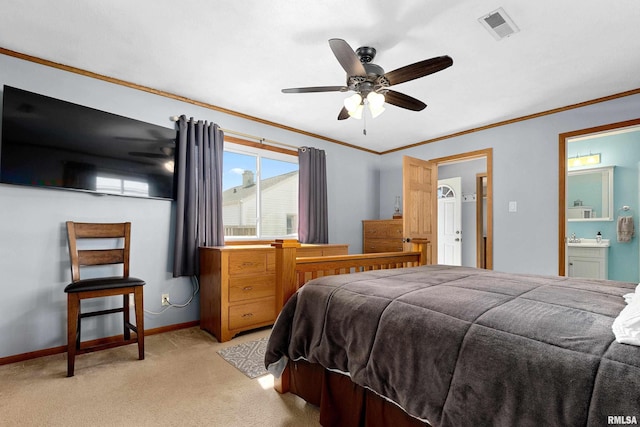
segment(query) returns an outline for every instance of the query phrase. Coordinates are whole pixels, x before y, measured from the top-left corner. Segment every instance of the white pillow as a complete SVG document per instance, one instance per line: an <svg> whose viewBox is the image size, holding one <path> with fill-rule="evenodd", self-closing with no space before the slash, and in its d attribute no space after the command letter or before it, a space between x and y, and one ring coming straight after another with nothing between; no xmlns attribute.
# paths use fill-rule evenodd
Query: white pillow
<svg viewBox="0 0 640 427"><path fill-rule="evenodd" d="M612 327L617 342L622 343L640 346L640 285L637 285L635 293L628 294L624 295L625 301L629 304L625 307L614 321Z"/></svg>

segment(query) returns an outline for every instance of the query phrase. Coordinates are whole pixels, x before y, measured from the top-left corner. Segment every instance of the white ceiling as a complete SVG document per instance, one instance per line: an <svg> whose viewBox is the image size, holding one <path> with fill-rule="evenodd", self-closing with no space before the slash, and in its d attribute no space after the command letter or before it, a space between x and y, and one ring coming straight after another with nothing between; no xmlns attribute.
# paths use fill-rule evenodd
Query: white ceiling
<svg viewBox="0 0 640 427"><path fill-rule="evenodd" d="M640 88L640 2L636 0L597 1L433 0L370 0L350 1L238 0L232 1L168 0L0 0L0 47L160 90L293 128L380 152L502 121ZM345 73L329 49L329 38L343 38L354 48L367 45L377 48L375 62L387 71L443 54L453 57L453 66L435 74L392 87L429 105L419 113L389 105L381 116L366 120L367 136L363 135L363 120L336 120L346 93L281 94L280 89L289 87L345 85ZM497 42L477 20L502 6L521 31Z"/></svg>

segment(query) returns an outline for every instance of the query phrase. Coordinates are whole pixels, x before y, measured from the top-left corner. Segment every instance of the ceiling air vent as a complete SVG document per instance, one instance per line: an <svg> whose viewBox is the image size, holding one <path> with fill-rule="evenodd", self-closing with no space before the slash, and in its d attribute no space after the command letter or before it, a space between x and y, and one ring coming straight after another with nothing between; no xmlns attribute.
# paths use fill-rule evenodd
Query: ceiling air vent
<svg viewBox="0 0 640 427"><path fill-rule="evenodd" d="M513 34L519 31L519 29L506 13L502 7L492 12L479 18L478 20L492 35L496 40L500 40Z"/></svg>

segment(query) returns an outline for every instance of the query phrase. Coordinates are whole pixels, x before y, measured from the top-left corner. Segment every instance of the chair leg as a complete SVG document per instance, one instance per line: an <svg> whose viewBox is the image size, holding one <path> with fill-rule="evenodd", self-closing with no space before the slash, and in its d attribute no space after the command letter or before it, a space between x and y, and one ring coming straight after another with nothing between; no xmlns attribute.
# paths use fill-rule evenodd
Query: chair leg
<svg viewBox="0 0 640 427"><path fill-rule="evenodd" d="M124 340L129 340L131 337L129 325L130 321L129 295L130 294L124 294L123 297L123 306L124 336Z"/></svg>
<svg viewBox="0 0 640 427"><path fill-rule="evenodd" d="M74 367L77 345L78 335L79 311L80 300L78 294L74 293L68 293L68 312L67 319L68 317L67 334L67 356L68 362L67 377L72 377L74 374Z"/></svg>
<svg viewBox="0 0 640 427"><path fill-rule="evenodd" d="M139 360L144 360L144 317L143 294L143 290L142 286L137 286L134 291L136 324L137 332L138 349L139 353Z"/></svg>
<svg viewBox="0 0 640 427"><path fill-rule="evenodd" d="M81 299L78 293L78 313L76 325L77 325L76 340L76 351L80 349L81 342L82 326L81 317L82 319L81 312Z"/></svg>

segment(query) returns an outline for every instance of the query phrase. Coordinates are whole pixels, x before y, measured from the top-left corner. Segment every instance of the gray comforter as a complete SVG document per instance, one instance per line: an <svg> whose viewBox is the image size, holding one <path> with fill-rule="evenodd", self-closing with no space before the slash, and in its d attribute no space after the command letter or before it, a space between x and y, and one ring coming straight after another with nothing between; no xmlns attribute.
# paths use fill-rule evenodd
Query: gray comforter
<svg viewBox="0 0 640 427"><path fill-rule="evenodd" d="M287 359L302 359L349 374L354 382L394 401L412 415L428 421L435 426L606 426L613 416L635 417L640 423L640 347L616 343L610 326L624 306L623 294L633 292L636 284L557 277L509 274L463 267L425 266L409 269L386 270L321 278L308 283L288 301L273 328L264 362L272 368Z"/></svg>

